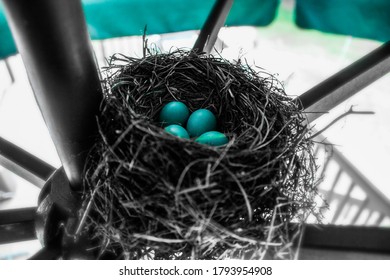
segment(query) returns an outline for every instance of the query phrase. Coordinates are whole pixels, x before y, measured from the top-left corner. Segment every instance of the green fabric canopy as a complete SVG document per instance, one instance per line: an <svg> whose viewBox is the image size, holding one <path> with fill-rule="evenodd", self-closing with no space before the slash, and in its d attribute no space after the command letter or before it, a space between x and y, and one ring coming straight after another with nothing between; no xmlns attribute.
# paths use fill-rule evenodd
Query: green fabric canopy
<svg viewBox="0 0 390 280"><path fill-rule="evenodd" d="M148 34L158 34L189 30L197 30L201 28L216 0L199 0L195 1L185 0L82 0L83 5L89 31L92 39L102 39L143 34L143 29L147 26ZM390 40L390 0L296 0L296 24L303 28L316 29L320 31L385 41ZM235 0L226 22L226 26L238 26L242 25L263 26L270 24L275 17L279 0ZM0 0L0 59L16 53L17 51L5 17Z"/></svg>
<svg viewBox="0 0 390 280"><path fill-rule="evenodd" d="M325 32L348 35L356 37L367 38L382 41L390 41L390 0L296 0L296 22L299 27L319 30Z"/></svg>
<svg viewBox="0 0 390 280"><path fill-rule="evenodd" d="M148 34L158 34L189 30L197 30L201 28L216 0L199 0L195 1L183 0L100 0L83 0L84 9L90 33L93 39L104 39L108 38L132 35L142 35L145 26L147 24ZM227 26L251 25L256 26L265 26L272 22L275 16L278 0L235 0L226 22Z"/></svg>
<svg viewBox="0 0 390 280"><path fill-rule="evenodd" d="M197 30L201 28L216 0L199 0L195 1L183 0L82 0L84 10L87 22L88 29L92 39L103 39L126 36L137 35L142 35L145 27L147 25L148 34L158 34L189 30ZM280 0L235 0L226 22L226 26L238 26L242 25L263 26L268 25L274 18ZM17 51L4 15L0 0L0 59L16 53Z"/></svg>
<svg viewBox="0 0 390 280"><path fill-rule="evenodd" d="M12 35L6 20L2 5L0 0L0 59L16 53L17 51L16 47L14 43Z"/></svg>

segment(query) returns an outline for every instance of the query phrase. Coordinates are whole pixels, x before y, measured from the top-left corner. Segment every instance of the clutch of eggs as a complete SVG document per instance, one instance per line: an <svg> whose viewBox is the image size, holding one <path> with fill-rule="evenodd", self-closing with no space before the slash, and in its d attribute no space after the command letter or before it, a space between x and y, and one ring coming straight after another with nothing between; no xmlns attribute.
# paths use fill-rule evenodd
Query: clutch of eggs
<svg viewBox="0 0 390 280"><path fill-rule="evenodd" d="M189 139L194 136L196 142L212 146L220 146L228 143L228 138L223 133L216 131L217 120L212 112L206 109L200 109L195 111L190 115L188 107L183 103L179 101L172 101L165 105L162 109L159 116L159 120L164 127L166 132L180 138ZM186 126L186 129L183 127Z"/></svg>

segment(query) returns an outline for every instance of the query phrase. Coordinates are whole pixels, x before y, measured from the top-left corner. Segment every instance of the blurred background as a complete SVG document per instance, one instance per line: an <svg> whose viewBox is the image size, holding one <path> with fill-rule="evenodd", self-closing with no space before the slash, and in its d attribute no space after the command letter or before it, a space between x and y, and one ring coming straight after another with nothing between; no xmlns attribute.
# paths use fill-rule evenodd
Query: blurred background
<svg viewBox="0 0 390 280"><path fill-rule="evenodd" d="M367 225L383 227L390 227L390 187L388 178L390 150L390 97L389 93L390 75L388 74L318 119L312 124L316 130L320 130L352 106L355 111L373 111L374 115L349 115L338 122L322 133L321 137L334 146L317 145L316 149L319 168L320 191L329 204L329 209L324 211L323 223ZM383 41L377 40L300 28L295 23L297 14L295 10L296 0L283 0L275 13L275 17L271 23L262 27L255 26L225 27L220 31L215 48L225 58L231 60L246 59L248 64L258 66L275 75L283 84L288 95L297 96L381 45ZM0 60L0 136L28 151L57 168L61 165L59 159L31 90L21 58L16 54ZM36 206L40 189L0 166L0 209L7 209ZM138 36L128 36L112 39L93 40L93 46L100 67L104 67L109 56L115 53L138 57L142 57L142 37L143 27L139 27ZM148 36L149 43L164 52L174 48L192 48L199 32L195 30L152 35ZM18 243L0 245L0 259L25 259L40 248L38 240ZM0 45L6 42L0 36ZM83 1L87 4L94 1Z"/></svg>

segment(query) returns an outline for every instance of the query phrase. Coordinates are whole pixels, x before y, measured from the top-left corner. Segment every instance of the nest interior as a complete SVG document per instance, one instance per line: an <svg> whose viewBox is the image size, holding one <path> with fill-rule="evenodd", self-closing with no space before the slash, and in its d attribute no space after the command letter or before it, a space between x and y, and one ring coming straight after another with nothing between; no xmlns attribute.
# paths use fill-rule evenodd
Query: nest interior
<svg viewBox="0 0 390 280"><path fill-rule="evenodd" d="M305 124L305 117L274 76L256 70L240 61L228 62L222 58L179 50L164 54L150 53L141 58L133 58L114 54L107 69L106 91L99 119L100 137L88 160L85 177L84 207L80 214L84 229L99 246L99 258L108 252L122 259L207 259L236 258L291 258L293 252L291 245L292 240L291 221L301 222L310 213L316 213L314 200L317 194L315 183L315 164L313 160L312 143L308 136L310 131ZM205 107L214 113L218 121L218 129L229 137L229 143L221 147L213 147L197 143L193 140L181 139L164 132L157 121L160 110L167 103L176 100L185 103L191 112Z"/></svg>

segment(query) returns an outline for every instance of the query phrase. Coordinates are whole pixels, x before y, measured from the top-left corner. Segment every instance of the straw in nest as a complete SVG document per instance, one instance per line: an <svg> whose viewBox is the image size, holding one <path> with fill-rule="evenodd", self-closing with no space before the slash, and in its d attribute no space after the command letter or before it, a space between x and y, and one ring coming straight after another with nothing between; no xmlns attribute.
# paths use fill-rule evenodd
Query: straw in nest
<svg viewBox="0 0 390 280"><path fill-rule="evenodd" d="M258 72L239 61L232 63L220 58L179 50L166 54L149 54L140 59L117 55L112 57L107 71L108 77L105 81L106 91L99 122L101 136L91 154L86 171L86 186L82 219L84 232L90 234L99 248L99 259L110 253L117 258L132 259L161 259L290 258L294 255L290 245L295 237L291 222L301 223L309 214L319 214L314 201L317 195L315 176L316 166L313 159L312 143L308 136L310 132L305 124L305 117L291 98L287 96L276 78L263 72ZM193 111L202 108L210 109L218 119L218 129L229 137L229 143L221 147L208 146L167 134L158 124L158 114L165 104L173 100L182 101Z"/></svg>

